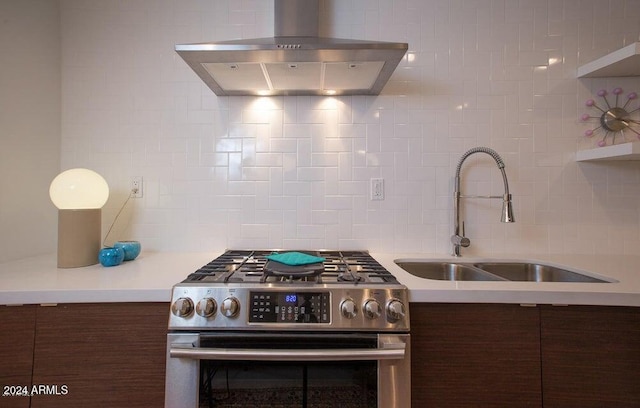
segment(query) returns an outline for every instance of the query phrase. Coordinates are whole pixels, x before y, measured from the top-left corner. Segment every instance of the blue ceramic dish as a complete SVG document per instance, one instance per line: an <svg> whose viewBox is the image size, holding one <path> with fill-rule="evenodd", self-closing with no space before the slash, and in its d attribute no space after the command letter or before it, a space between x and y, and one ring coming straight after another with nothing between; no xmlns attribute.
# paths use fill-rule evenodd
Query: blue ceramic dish
<svg viewBox="0 0 640 408"><path fill-rule="evenodd" d="M119 265L123 262L125 255L123 249L118 247L107 247L101 249L98 256L99 261L103 266L108 267Z"/></svg>
<svg viewBox="0 0 640 408"><path fill-rule="evenodd" d="M114 248L121 248L124 252L124 261L130 261L135 259L139 255L141 250L141 246L140 242L136 241L119 241L114 244Z"/></svg>

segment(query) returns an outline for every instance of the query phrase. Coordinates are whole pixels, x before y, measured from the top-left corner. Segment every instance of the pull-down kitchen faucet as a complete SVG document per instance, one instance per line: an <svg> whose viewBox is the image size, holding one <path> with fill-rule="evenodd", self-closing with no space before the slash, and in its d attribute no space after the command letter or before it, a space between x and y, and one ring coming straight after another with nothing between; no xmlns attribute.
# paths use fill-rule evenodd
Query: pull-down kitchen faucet
<svg viewBox="0 0 640 408"><path fill-rule="evenodd" d="M463 154L458 163L456 170L454 185L454 201L453 205L454 215L454 232L450 239L453 246L452 256L461 257L460 248L470 246L470 239L464 236L464 222L462 222L462 230L460 227L460 198L478 198L503 199L503 205L501 218L501 222L510 223L515 222L512 206L511 195L509 192L507 177L504 169L505 165L502 159L497 152L492 149L485 147L477 147L469 150ZM460 189L460 175L462 164L468 157L475 153L485 153L491 156L495 161L502 174L504 185L504 196L470 196L462 195Z"/></svg>

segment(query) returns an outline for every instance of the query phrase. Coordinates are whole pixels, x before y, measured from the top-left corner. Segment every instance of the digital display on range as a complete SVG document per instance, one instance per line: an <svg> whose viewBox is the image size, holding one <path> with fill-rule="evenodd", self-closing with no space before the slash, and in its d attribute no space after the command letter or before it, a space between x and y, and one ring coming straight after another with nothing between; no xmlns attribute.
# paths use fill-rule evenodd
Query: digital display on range
<svg viewBox="0 0 640 408"><path fill-rule="evenodd" d="M250 311L249 322L272 323L330 323L330 297L328 292L250 292Z"/></svg>

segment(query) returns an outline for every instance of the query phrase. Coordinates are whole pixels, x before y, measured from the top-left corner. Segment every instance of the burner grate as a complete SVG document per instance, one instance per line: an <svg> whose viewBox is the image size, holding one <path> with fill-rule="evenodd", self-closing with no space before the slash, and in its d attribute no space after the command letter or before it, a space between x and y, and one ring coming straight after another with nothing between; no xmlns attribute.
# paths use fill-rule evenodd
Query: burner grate
<svg viewBox="0 0 640 408"><path fill-rule="evenodd" d="M299 251L325 258L323 264L317 272L309 273L290 274L270 271L268 267L269 260L265 257L272 253L272 250L228 250L217 258L190 274L184 282L263 283L319 284L342 283L348 283L357 284L362 282L373 283L397 283L396 278L381 265L366 251Z"/></svg>

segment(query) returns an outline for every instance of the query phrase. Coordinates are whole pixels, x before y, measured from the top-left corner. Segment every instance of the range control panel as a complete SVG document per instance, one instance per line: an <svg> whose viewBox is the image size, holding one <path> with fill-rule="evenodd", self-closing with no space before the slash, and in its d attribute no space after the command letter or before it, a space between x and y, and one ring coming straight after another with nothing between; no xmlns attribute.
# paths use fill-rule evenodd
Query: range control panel
<svg viewBox="0 0 640 408"><path fill-rule="evenodd" d="M386 287L375 285L357 284L333 285L329 288L325 287L303 288L283 287L251 288L237 284L229 284L222 287L211 287L182 284L173 287L171 310L169 321L169 330L353 330L376 331L408 331L410 321L408 291L403 285L393 285Z"/></svg>
<svg viewBox="0 0 640 408"><path fill-rule="evenodd" d="M331 321L330 317L330 296L328 292L258 292L250 291L250 298L251 308L249 316L249 323L328 323Z"/></svg>

